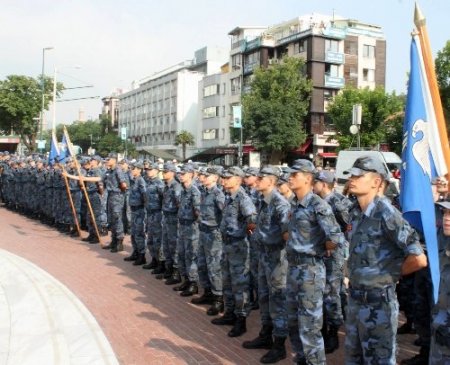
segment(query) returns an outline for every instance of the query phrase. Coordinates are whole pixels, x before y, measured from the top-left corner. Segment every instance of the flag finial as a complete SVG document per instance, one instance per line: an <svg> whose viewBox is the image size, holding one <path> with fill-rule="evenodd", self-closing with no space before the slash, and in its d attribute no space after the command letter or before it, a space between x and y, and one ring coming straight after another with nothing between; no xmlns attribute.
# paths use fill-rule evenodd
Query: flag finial
<svg viewBox="0 0 450 365"><path fill-rule="evenodd" d="M414 22L416 26L416 27L420 29L422 27L426 25L426 19L419 7L417 2L415 3Z"/></svg>

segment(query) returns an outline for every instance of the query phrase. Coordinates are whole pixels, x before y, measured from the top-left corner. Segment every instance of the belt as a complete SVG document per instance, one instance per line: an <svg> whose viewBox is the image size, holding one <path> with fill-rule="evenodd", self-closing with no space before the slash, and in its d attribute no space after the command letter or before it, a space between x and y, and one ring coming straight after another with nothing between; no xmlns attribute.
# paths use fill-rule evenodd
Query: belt
<svg viewBox="0 0 450 365"><path fill-rule="evenodd" d="M192 219L179 219L179 223L182 225L190 225L194 223L196 221Z"/></svg>
<svg viewBox="0 0 450 365"><path fill-rule="evenodd" d="M357 289L350 287L349 290L350 296L352 299L361 303L373 303L388 302L395 297L395 287L391 285L384 288L362 289Z"/></svg>
<svg viewBox="0 0 450 365"><path fill-rule="evenodd" d="M151 214L157 213L162 211L161 210L161 209L147 209L147 212Z"/></svg>
<svg viewBox="0 0 450 365"><path fill-rule="evenodd" d="M200 224L199 226L199 230L203 232L212 232L218 230L219 227L217 226L208 226L204 224Z"/></svg>
<svg viewBox="0 0 450 365"><path fill-rule="evenodd" d="M223 239L224 243L228 243L231 244L240 241L244 240L246 237L247 236L241 237L237 237L226 235L224 235Z"/></svg>
<svg viewBox="0 0 450 365"><path fill-rule="evenodd" d="M291 265L300 265L305 264L314 265L317 263L323 263L323 259L322 257L303 254L288 253L287 256L288 263Z"/></svg>
<svg viewBox="0 0 450 365"><path fill-rule="evenodd" d="M176 216L177 214L177 212L171 212L163 211L163 214L166 216Z"/></svg>
<svg viewBox="0 0 450 365"><path fill-rule="evenodd" d="M131 211L134 211L132 212L142 209L144 209L144 206L142 205L140 206L130 206Z"/></svg>

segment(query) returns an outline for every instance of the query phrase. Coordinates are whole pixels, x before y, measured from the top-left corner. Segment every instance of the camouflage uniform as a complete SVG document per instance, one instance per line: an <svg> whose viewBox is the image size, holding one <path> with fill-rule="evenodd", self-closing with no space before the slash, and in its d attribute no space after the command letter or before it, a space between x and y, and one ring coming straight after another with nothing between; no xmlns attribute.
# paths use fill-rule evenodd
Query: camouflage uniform
<svg viewBox="0 0 450 365"><path fill-rule="evenodd" d="M345 239L329 205L319 197L310 191L301 201L294 199L292 205L292 216L289 225L289 237L286 248L288 263L288 269L287 290L289 333L293 349L296 354L298 361L304 361L308 364L325 364L324 344L321 332L323 317L322 307L326 273L323 258L325 254L325 241L332 241L337 245L337 249L342 249L346 243ZM300 170L300 165L298 171L313 172L313 170ZM293 169L298 168L294 164Z"/></svg>
<svg viewBox="0 0 450 365"><path fill-rule="evenodd" d="M146 229L147 235L147 247L152 258L159 260L162 258L161 246L162 226L162 214L161 212L164 183L157 177L153 178L145 178L147 187L146 191L147 195L147 203L146 207L147 215Z"/></svg>
<svg viewBox="0 0 450 365"><path fill-rule="evenodd" d="M247 317L249 313L249 245L246 228L248 223L254 223L256 218L256 209L253 203L241 186L238 191L231 195L227 194L225 201L220 228L223 238L223 251L222 266L223 284L224 304L226 313L235 313L236 316L243 317Z"/></svg>
<svg viewBox="0 0 450 365"><path fill-rule="evenodd" d="M201 195L200 212L200 237L199 242L198 265L199 278L201 286L206 290L210 289L214 295L221 296L223 287L222 282L221 260L223 248L222 236L219 227L221 220L224 207L225 195L216 185L209 189L205 187Z"/></svg>
<svg viewBox="0 0 450 365"><path fill-rule="evenodd" d="M45 214L46 194L46 176L47 172L44 167L40 169L36 169L35 174L36 194L36 198L35 211L42 219Z"/></svg>
<svg viewBox="0 0 450 365"><path fill-rule="evenodd" d="M180 203L178 211L179 228L177 244L178 262L178 266L181 276L186 278L192 283L198 283L198 270L197 266L199 233L198 220L200 205L200 192L196 186L192 183L188 188L183 187L180 197Z"/></svg>
<svg viewBox="0 0 450 365"><path fill-rule="evenodd" d="M349 301L347 309L345 346L346 350L346 364L359 364L363 363L384 364L395 364L397 322L398 318L398 304L395 292L395 285L400 277L401 267L406 256L411 255L419 255L423 253L417 234L403 218L397 209L393 207L388 199L383 197L375 197L363 213L357 203L351 211L351 229L347 232L350 244L350 253L348 264L350 285L349 292Z"/></svg>
<svg viewBox="0 0 450 365"><path fill-rule="evenodd" d="M146 184L142 176L135 177L137 178L132 177L130 181L131 185L129 191L129 204L131 212L131 240L133 251L138 254L145 255L146 248L145 241L145 209L147 196L146 193Z"/></svg>
<svg viewBox="0 0 450 365"><path fill-rule="evenodd" d="M288 228L290 205L275 188L270 195L263 198L257 222L257 227L254 234L254 237L258 244L259 257L258 278L258 291L261 320L262 325L273 327L273 336L280 337L286 338L288 334L286 286L287 274L287 264L285 245L282 235Z"/></svg>
<svg viewBox="0 0 450 365"><path fill-rule="evenodd" d="M106 226L107 222L105 215L106 215L102 203L103 196L99 192L99 188L98 186L102 183L90 182L86 182L86 188L91 206L95 219L98 231L99 230ZM88 229L89 235L93 237L96 236L95 228L92 222L91 214L89 209L87 209L87 213L86 224ZM86 177L103 177L100 168L89 168L86 172ZM107 194L103 191L103 195Z"/></svg>

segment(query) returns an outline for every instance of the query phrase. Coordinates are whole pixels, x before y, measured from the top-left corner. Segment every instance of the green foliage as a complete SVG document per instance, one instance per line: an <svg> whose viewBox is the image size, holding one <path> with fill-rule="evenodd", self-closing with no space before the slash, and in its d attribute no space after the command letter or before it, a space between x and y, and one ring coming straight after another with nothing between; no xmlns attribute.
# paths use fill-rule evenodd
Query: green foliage
<svg viewBox="0 0 450 365"><path fill-rule="evenodd" d="M379 143L388 142L391 149L394 150L401 145L402 138L401 133L403 118L396 115L404 110L405 100L404 95L398 96L394 92L390 94L385 92L383 88L376 88L375 90L363 89L357 89L350 87L345 87L339 94L335 96L328 108L329 117L334 125L337 133L336 138L338 141L341 149L352 147L356 147L356 138L350 134L349 129L352 123L352 110L354 104L362 104L362 122L360 131L362 147L376 147Z"/></svg>
<svg viewBox="0 0 450 365"><path fill-rule="evenodd" d="M110 151L111 152L124 153L125 151L125 144L117 134L113 132L104 135L99 141L97 147L97 153L102 156L106 157ZM134 145L130 142L127 141L126 144L128 156L136 157L136 151Z"/></svg>
<svg viewBox="0 0 450 365"><path fill-rule="evenodd" d="M304 60L300 58L285 57L282 62L264 69L260 68L255 70L251 84L251 91L242 97L243 113L243 124L245 139L251 139L256 148L272 153L278 153L281 157L288 151L298 146L305 140L306 136L302 128L304 120L308 113L310 96L312 91L312 82L304 77Z"/></svg>
<svg viewBox="0 0 450 365"><path fill-rule="evenodd" d="M36 137L39 130L39 120L42 104L42 89L41 78L36 79L31 77L19 75L8 75L6 79L0 81L0 130L9 131L13 130L15 134L20 135L22 142L25 144L29 151L34 152L36 148ZM47 109L49 104L52 100L53 84L52 78L44 77L44 108ZM63 84L57 83L57 96L64 89Z"/></svg>
<svg viewBox="0 0 450 365"><path fill-rule="evenodd" d="M447 130L449 130L450 124L450 41L447 41L445 47L437 53L437 56L435 61L436 73L438 83L443 107L447 126Z"/></svg>
<svg viewBox="0 0 450 365"><path fill-rule="evenodd" d="M175 140L174 145L177 146L181 145L182 147L182 155L183 161L186 160L186 149L187 145L195 145L195 137L189 132L185 130L180 131L175 138Z"/></svg>

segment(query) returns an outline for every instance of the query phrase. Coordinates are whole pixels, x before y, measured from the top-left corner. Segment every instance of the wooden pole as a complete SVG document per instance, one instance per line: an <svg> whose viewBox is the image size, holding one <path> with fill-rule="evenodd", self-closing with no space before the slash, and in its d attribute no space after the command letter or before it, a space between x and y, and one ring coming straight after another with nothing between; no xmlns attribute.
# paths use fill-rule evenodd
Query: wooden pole
<svg viewBox="0 0 450 365"><path fill-rule="evenodd" d="M81 184L80 185L85 197L87 203L91 218L91 221L95 230L95 232L100 244L101 247L102 245L102 241L98 229L96 222L96 218L93 212L93 211L88 195L86 188L83 182L83 177L81 173L81 169L79 164L74 153L71 141L67 131L66 127L64 127L64 132L69 150L71 155L74 157L75 164Z"/></svg>
<svg viewBox="0 0 450 365"><path fill-rule="evenodd" d="M63 172L62 174L64 178L66 189L66 190L71 207L74 218L75 226L76 224L77 231L80 237L81 237L81 232L78 219L77 217L77 213L74 206L73 200L71 194L67 176L64 174L66 171L64 166L62 165L61 165Z"/></svg>

